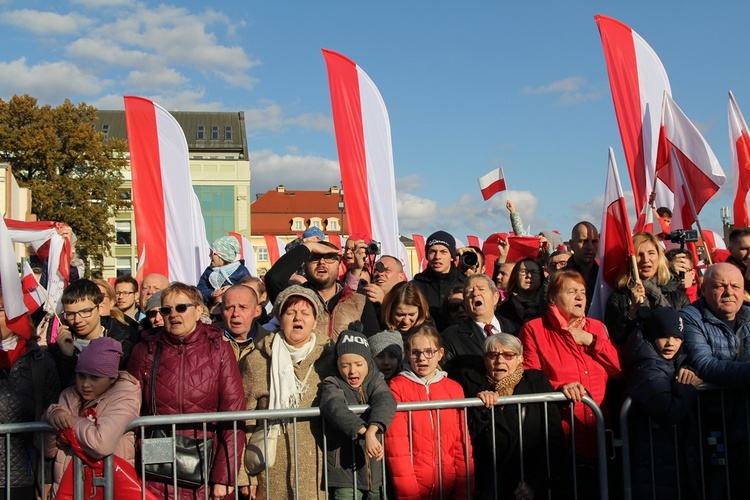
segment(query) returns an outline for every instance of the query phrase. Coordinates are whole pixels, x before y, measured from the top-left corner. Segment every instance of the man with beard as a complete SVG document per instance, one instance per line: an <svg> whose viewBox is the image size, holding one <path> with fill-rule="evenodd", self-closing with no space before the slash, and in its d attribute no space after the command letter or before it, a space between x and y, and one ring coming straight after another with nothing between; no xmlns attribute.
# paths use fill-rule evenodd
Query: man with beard
<svg viewBox="0 0 750 500"><path fill-rule="evenodd" d="M586 284L586 310L587 314L592 301L593 295L595 289L599 266L596 260L599 242L599 235L595 226L588 221L583 221L576 224L573 228L571 236L570 245L573 254L568 263L565 269L577 271L584 277Z"/></svg>
<svg viewBox="0 0 750 500"><path fill-rule="evenodd" d="M351 288L342 286L337 280L341 255L337 247L330 243L321 241L305 241L278 259L265 276L266 289L272 303L281 291L288 286L289 280L296 271L303 265L307 281L302 286L315 290L325 306L327 314L318 319L317 330L324 332L335 341L341 331L348 329L349 322L362 321L364 329L363 333L368 337L380 331L380 327L376 311L369 299L363 294L354 292Z"/></svg>

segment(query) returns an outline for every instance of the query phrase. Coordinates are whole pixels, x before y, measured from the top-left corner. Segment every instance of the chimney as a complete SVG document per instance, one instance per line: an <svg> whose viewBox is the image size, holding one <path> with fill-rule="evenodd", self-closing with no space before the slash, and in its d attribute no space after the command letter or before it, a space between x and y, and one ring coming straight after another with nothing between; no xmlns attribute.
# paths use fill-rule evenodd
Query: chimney
<svg viewBox="0 0 750 500"><path fill-rule="evenodd" d="M283 185L278 185L276 189L278 193L284 193L285 191L285 186Z"/></svg>

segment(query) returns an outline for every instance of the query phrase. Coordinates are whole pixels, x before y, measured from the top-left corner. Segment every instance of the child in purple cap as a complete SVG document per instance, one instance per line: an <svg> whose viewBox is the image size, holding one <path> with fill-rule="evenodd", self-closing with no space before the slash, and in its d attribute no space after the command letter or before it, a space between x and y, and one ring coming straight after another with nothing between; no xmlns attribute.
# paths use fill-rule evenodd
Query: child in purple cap
<svg viewBox="0 0 750 500"><path fill-rule="evenodd" d="M134 465L135 453L133 432L124 433L128 424L140 414L141 391L139 382L126 371L117 371L123 350L120 342L108 337L99 337L91 341L78 356L75 385L67 388L61 393L58 403L50 406L41 418L59 431L72 428L85 453L93 459L98 460L113 453ZM58 448L56 434L46 434L46 453L48 458L55 458L54 473L53 498L73 454L71 450Z"/></svg>

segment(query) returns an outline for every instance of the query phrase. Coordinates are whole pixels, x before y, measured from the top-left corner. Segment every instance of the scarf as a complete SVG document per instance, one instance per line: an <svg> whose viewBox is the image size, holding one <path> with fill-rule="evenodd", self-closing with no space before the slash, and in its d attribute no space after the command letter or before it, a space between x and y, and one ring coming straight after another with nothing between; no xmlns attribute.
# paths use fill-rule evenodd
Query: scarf
<svg viewBox="0 0 750 500"><path fill-rule="evenodd" d="M661 288L658 284L656 276L650 279L646 280L642 282L646 292L647 298L649 298L653 305L652 307L671 307L667 299L664 295Z"/></svg>
<svg viewBox="0 0 750 500"><path fill-rule="evenodd" d="M494 387L495 392L500 396L509 396L513 395L515 389L524 374L523 366L520 362L515 371L511 373L497 382L489 376L486 377L491 387Z"/></svg>
<svg viewBox="0 0 750 500"><path fill-rule="evenodd" d="M0 343L0 367L9 372L16 360L20 358L26 351L26 342L24 341L19 342L20 337L16 334L12 334L12 335Z"/></svg>
<svg viewBox="0 0 750 500"><path fill-rule="evenodd" d="M240 261L237 261L224 266L219 266L211 267L212 271L208 278L210 284L214 290L221 288L226 281L231 285L235 284L230 280L230 277L239 267L241 265Z"/></svg>
<svg viewBox="0 0 750 500"><path fill-rule="evenodd" d="M269 393L269 409L297 408L302 397L308 388L307 375L303 381L298 380L293 367L306 358L312 351L315 346L316 336L312 333L310 341L298 348L289 345L284 338L283 333L279 332L272 345ZM269 430L269 436L278 434L280 428L280 424L273 424Z"/></svg>

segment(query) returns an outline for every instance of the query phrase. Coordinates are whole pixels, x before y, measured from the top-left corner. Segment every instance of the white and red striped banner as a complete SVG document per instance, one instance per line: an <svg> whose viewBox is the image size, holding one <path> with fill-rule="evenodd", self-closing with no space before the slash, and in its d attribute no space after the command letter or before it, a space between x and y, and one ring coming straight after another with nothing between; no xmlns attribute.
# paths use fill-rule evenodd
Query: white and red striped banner
<svg viewBox="0 0 750 500"><path fill-rule="evenodd" d="M263 236L266 243L269 259L272 267L280 257L285 254L285 250L286 244L277 236L269 234L264 234Z"/></svg>
<svg viewBox="0 0 750 500"><path fill-rule="evenodd" d="M504 175L503 168L497 168L478 179L479 186L484 200L487 201L495 194L507 190Z"/></svg>
<svg viewBox="0 0 750 500"><path fill-rule="evenodd" d="M622 22L606 16L596 15L595 20L600 32L615 110L635 201L636 213L640 213L654 187L654 182L660 118L664 93L672 95L668 76L658 56L642 37ZM673 206L672 195L658 179L656 185L656 206Z"/></svg>
<svg viewBox="0 0 750 500"><path fill-rule="evenodd" d="M745 227L750 226L750 219L748 207L750 206L750 131L731 91L730 90L728 109L729 135L732 165L735 177L735 196L733 205L734 227Z"/></svg>
<svg viewBox="0 0 750 500"><path fill-rule="evenodd" d="M382 253L399 256L400 248L396 200L395 179L389 118L385 104L377 88L367 74L351 60L333 51L323 49L324 58L327 66L334 124L343 189L346 194L347 218L349 234L364 233L381 242Z"/></svg>
<svg viewBox="0 0 750 500"><path fill-rule="evenodd" d="M22 287L24 302L29 314L32 314L45 304L45 293L44 289L40 284L33 272L28 260L23 260Z"/></svg>
<svg viewBox="0 0 750 500"><path fill-rule="evenodd" d="M727 249L726 245L722 237L717 233L711 230L704 230L701 232L701 236L704 242L705 249L709 254L713 255L713 253L716 249L725 250Z"/></svg>
<svg viewBox="0 0 750 500"><path fill-rule="evenodd" d="M181 127L171 114L154 102L141 97L125 96L124 98L132 177L133 205L135 217L138 254L142 259L139 263L139 271L145 276L154 273L164 274L170 280L196 285L203 271L210 263L209 248L199 202L193 189L189 165L188 145Z"/></svg>
<svg viewBox="0 0 750 500"><path fill-rule="evenodd" d="M467 235L467 242L469 246L473 246L479 248L480 250L483 246L484 242L484 240L476 236L471 235Z"/></svg>
<svg viewBox="0 0 750 500"><path fill-rule="evenodd" d="M15 253L9 231L4 220L0 222L0 285L2 289L3 304L7 326L16 334L26 339L31 338L32 329L28 314L28 310L25 304L20 276L18 270Z"/></svg>
<svg viewBox="0 0 750 500"><path fill-rule="evenodd" d="M425 239L423 235L416 234L412 234L412 238L414 242L415 250L416 251L419 265L418 266L419 269L416 273L424 271L426 268L427 261L426 260L425 243Z"/></svg>
<svg viewBox="0 0 750 500"><path fill-rule="evenodd" d="M228 234L236 239L240 246L240 251L238 255L238 260L243 260L245 266L249 271L251 276L257 276L257 268L254 248L251 242L242 234L234 232L229 232Z"/></svg>
<svg viewBox="0 0 750 500"><path fill-rule="evenodd" d="M341 249L342 247L341 236L338 234L329 233L327 236L330 243L334 244L337 248Z"/></svg>

